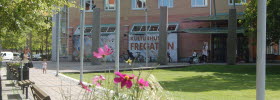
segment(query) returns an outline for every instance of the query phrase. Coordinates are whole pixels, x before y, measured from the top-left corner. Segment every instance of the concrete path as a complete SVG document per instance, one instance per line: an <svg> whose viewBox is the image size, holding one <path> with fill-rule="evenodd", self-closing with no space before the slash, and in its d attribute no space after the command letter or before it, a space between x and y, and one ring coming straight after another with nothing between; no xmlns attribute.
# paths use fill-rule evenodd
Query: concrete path
<svg viewBox="0 0 280 100"><path fill-rule="evenodd" d="M37 86L44 91L50 96L52 100L82 100L82 97L85 91L86 90L82 89L80 85L78 85L79 81L60 74L56 77L56 62L48 62L48 69L47 74L43 74L41 69L42 63L41 61L33 61L34 68L30 68L30 80L34 82L35 82L36 87ZM22 93L19 86L12 84L14 85L7 85L12 83L16 83L16 81L6 80L5 81L6 69L2 67L1 72L3 83L3 100L10 100L14 99L19 100L24 100L25 96ZM114 63L110 62L105 65L107 66L101 65L91 65L90 62L85 62L84 67L84 72L88 72L103 71L107 69L114 69ZM60 72L79 72L80 70L80 63L78 62L60 62ZM154 67L160 68L179 67L188 66L188 64L186 63L171 63L168 65L161 66L157 65L154 63L150 63L149 66L151 67L141 67L145 65L145 63L144 63L139 63L133 68L137 69L138 68L143 69L156 68ZM123 70L127 70L132 68L125 63L120 63L120 69ZM33 100L32 94L30 88L29 89L29 99L27 100Z"/></svg>
<svg viewBox="0 0 280 100"><path fill-rule="evenodd" d="M30 68L30 80L35 82L36 87L37 86L44 91L50 96L52 100L79 100L81 97L84 91L84 88L83 90L79 84L78 86L79 81L78 80L70 79L66 77L59 75L61 76L56 76L55 73L55 71L50 70L46 73L48 74L43 74L41 69L34 68Z"/></svg>
<svg viewBox="0 0 280 100"><path fill-rule="evenodd" d="M141 69L158 68L166 68L190 66L189 65L188 63L170 63L167 65L159 65L155 63L149 63L147 68L146 66L145 68L145 63L135 63L132 65L133 67L130 66L126 63L120 63L120 70L128 70L133 68L136 69ZM91 63L89 62L84 62L84 68L83 66L84 72L92 72L108 70L108 69L113 70L115 69L114 64L116 63L112 62L106 62L106 64L98 65L91 65ZM80 62L60 62L59 72L80 72ZM57 67L56 62L53 62L49 61L48 64L48 70L57 70ZM42 62L40 61L33 61L34 67L37 68L41 68L42 66Z"/></svg>
<svg viewBox="0 0 280 100"><path fill-rule="evenodd" d="M1 77L2 93L2 99L5 100L34 100L32 99L24 99L26 98L25 95L22 94L22 91L19 86L16 85L16 81L12 80L7 80L6 73L6 68L4 67L2 67L0 73Z"/></svg>
<svg viewBox="0 0 280 100"><path fill-rule="evenodd" d="M42 74L42 70L40 69L34 68L30 68L30 80L36 83L34 84L37 86L50 96L52 100L82 100L79 98L82 98L83 94L85 91L86 90L82 89L80 85L78 85L78 80L71 79L60 75L59 77L55 76L55 72L54 71L50 71L46 74ZM2 87L3 91L2 92L3 100L34 100L34 99L31 91L29 87L28 94L28 99L26 99L26 94L23 94L22 91L15 80L6 80L6 69L5 67L1 69Z"/></svg>

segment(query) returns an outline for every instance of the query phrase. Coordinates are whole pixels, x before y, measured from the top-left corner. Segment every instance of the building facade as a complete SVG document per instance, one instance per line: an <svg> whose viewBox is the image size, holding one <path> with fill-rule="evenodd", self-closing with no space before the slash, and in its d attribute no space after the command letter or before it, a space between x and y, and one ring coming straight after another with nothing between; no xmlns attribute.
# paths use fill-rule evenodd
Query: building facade
<svg viewBox="0 0 280 100"><path fill-rule="evenodd" d="M144 58L146 46L145 38L143 38L147 31L150 60L155 62L157 54L158 35L160 34L158 30L160 21L160 6L168 6L168 51L172 58L172 62L184 61L187 57L192 56L192 52L202 53L203 46L205 42L208 44L209 62L226 62L226 46L228 14L229 10L233 5L233 0L121 0L121 19L120 23L121 23L120 55L127 55L128 51L133 53L134 56L140 58ZM92 43L91 39L91 35L93 19L93 8L101 8L101 44L107 44L112 48L114 48L115 22L116 17L115 6L115 0L86 0L85 27L85 60L89 59L92 55L91 47ZM80 26L80 8L69 8L67 16L68 29L67 32L67 44L65 48L67 57L72 59L70 60L79 60L79 52L80 44L79 46ZM238 24L237 36L238 34L238 50L237 50L240 60L247 60L254 55L249 55L248 40L243 34L244 30ZM238 19L242 19L242 15L245 8L242 4L249 1L243 0L235 0L236 8L238 16ZM80 0L76 0L76 5L80 6ZM114 57L108 57L107 60L112 61ZM146 32L146 22L147 24L147 30ZM147 16L147 23L145 19Z"/></svg>

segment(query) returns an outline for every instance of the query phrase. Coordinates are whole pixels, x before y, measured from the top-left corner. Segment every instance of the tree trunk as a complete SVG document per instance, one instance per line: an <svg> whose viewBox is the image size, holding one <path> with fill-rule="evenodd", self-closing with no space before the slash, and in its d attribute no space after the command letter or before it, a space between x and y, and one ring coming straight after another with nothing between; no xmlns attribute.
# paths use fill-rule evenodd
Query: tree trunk
<svg viewBox="0 0 280 100"><path fill-rule="evenodd" d="M29 34L29 38L28 41L29 39L29 44L30 54L30 58L32 61L32 32L30 32Z"/></svg>

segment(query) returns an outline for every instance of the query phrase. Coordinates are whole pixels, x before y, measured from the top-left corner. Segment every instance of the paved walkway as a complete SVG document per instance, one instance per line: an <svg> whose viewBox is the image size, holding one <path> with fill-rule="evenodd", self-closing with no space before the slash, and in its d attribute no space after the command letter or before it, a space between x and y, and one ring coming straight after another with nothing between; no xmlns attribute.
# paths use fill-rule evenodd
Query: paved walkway
<svg viewBox="0 0 280 100"><path fill-rule="evenodd" d="M78 83L79 83L78 80L71 79L60 75L61 76L56 77L54 71L50 71L46 74L42 74L42 69L30 68L30 80L36 83L34 84L37 86L45 92L50 96L52 100L81 100L78 98L81 98L84 91ZM1 71L2 82L3 96L3 100L34 100L30 89L30 87L28 91L29 97L28 99L24 99L26 98L25 94L22 94L22 91L19 86L16 85L16 81L12 80L6 80L6 68L2 68Z"/></svg>
<svg viewBox="0 0 280 100"><path fill-rule="evenodd" d="M55 75L56 71L56 62L48 62L48 69L47 74L43 74L42 72L41 65L42 61L34 61L33 64L34 64L34 68L30 68L30 80L34 82L35 82L36 87L37 86L44 91L50 96L52 100L81 100L82 97L85 90L80 87L82 86L78 85L79 81L60 74L58 77ZM8 80L6 80L6 69L5 67L1 69L2 82L3 90L3 100L9 100L13 99L20 100L25 100L25 95L23 95L21 90L19 86L15 85L16 81ZM114 69L114 63L110 62L105 65L110 67L106 67L102 65L91 65L90 62L85 62L84 67L84 72L89 72L102 71L108 69ZM78 62L60 62L60 72L79 72L80 70L80 63ZM145 65L145 63L139 63L133 68L137 69L138 68L143 69L156 68L154 67L160 68L179 67L188 66L188 64L184 63L170 63L169 65L161 66L154 64L156 63L151 63L148 65L152 67L140 67ZM132 69L125 63L120 63L120 68L121 70L125 70ZM29 89L29 99L27 100L33 100L32 94L30 88Z"/></svg>
<svg viewBox="0 0 280 100"><path fill-rule="evenodd" d="M5 100L25 100L25 96L22 93L22 89L21 91L20 87L16 86L15 82L16 84L16 82L12 80L7 80L6 74L6 70L5 66L4 69L2 66L0 73L1 77L2 93L2 99ZM29 99L32 100L34 99Z"/></svg>
<svg viewBox="0 0 280 100"><path fill-rule="evenodd" d="M159 65L155 63L148 63L148 66L150 67L145 67L145 63L135 63L132 65L134 69L140 69L157 68L165 68L176 67L180 67L189 66L189 64L187 63L170 63L167 65ZM113 70L115 69L114 64L116 63L112 62L107 62L106 64L100 65L91 65L91 63L89 62L84 62L84 68L83 66L84 72L90 72L103 71L107 69ZM60 72L80 72L80 62L60 62L60 66L59 68ZM58 63L49 61L48 64L48 70L57 70L57 64ZM120 70L128 70L132 68L126 63L120 63ZM34 67L39 68L41 68L42 64L42 62L40 61L33 61Z"/></svg>
<svg viewBox="0 0 280 100"><path fill-rule="evenodd" d="M30 80L35 82L36 86L37 86L44 91L50 96L52 100L78 100L82 95L82 90L85 91L80 87L82 86L78 85L79 81L78 80L70 79L66 77L62 76L55 76L55 71L49 70L47 74L42 74L42 69L32 68L30 70Z"/></svg>

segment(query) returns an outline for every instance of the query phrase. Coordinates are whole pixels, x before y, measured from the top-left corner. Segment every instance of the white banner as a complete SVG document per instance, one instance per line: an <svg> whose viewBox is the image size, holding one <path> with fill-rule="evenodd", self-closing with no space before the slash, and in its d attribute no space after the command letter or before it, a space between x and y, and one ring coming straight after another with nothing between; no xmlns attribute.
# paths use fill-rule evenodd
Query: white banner
<svg viewBox="0 0 280 100"><path fill-rule="evenodd" d="M146 55L146 39L144 34L142 35L138 35L130 34L129 37L129 50L138 61L145 61ZM148 37L147 38L148 42L147 42L149 49L148 48L148 53L150 61L156 61L157 59L159 46L159 34L157 33L153 33L155 34L147 34ZM175 33L169 33L168 36L168 51L167 55L170 55L170 60L168 56L167 60L168 58L170 62L176 62L178 61L177 52L177 34Z"/></svg>
<svg viewBox="0 0 280 100"><path fill-rule="evenodd" d="M110 49L111 48L114 52L115 44L115 36L114 34L110 34L108 35L101 35L100 38L100 45L99 49L101 47L103 48L106 43ZM93 56L93 52L91 51L92 45L92 37L88 35L86 35L84 39L85 43L84 57L85 61L90 61L91 57ZM73 40L74 42L74 49L73 54L74 60L78 61L80 58L80 36L74 36ZM106 61L114 61L115 57L115 53L112 54L106 57ZM94 51L97 52L99 51Z"/></svg>

